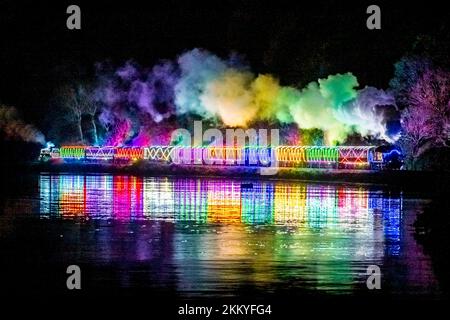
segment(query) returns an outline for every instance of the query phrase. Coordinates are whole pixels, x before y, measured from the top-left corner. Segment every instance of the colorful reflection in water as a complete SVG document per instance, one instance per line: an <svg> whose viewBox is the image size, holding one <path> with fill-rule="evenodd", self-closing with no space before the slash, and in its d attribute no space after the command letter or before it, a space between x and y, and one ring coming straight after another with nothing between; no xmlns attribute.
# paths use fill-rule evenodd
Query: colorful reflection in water
<svg viewBox="0 0 450 320"><path fill-rule="evenodd" d="M409 235L404 235L402 196L364 187L293 182L219 179L146 177L99 175L78 176L68 175L41 175L39 183L40 191L40 215L54 217L147 224L152 227L136 231L136 246L124 256L99 247L94 260L109 261L123 259L161 263L160 259L175 269L177 291L193 294L217 292L223 294L249 284L254 287L270 291L282 287L320 290L336 292L350 292L365 285L365 269L369 264L388 265L408 270L410 262L417 258L418 253L411 254L410 249L415 244ZM426 287L434 285L429 281L415 277L414 281ZM430 266L425 263L420 267L430 274ZM121 235L108 234L105 238L112 239ZM402 281L398 281L401 288L408 288ZM167 270L159 270L163 279Z"/></svg>
<svg viewBox="0 0 450 320"><path fill-rule="evenodd" d="M84 176L61 175L40 175L40 214L45 215L57 215L65 218L78 217L87 217L96 219L135 220L139 219L175 221L194 221L200 223L231 223L302 226L314 229L328 228L333 229L364 225L370 227L375 223L374 219L382 217L385 234L394 242L399 240L399 224L402 200L400 194L392 196L362 188L300 183L206 179L168 178L100 175Z"/></svg>

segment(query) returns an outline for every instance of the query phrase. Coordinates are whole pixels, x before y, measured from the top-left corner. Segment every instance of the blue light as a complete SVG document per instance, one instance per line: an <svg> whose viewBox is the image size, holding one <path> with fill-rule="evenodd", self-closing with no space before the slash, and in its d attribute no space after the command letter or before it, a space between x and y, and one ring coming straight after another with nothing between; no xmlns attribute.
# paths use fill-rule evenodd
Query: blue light
<svg viewBox="0 0 450 320"><path fill-rule="evenodd" d="M401 152L399 150L395 149L391 150L391 151L387 153L383 153L384 156L387 157L391 156L393 153L398 153L396 154L401 155Z"/></svg>

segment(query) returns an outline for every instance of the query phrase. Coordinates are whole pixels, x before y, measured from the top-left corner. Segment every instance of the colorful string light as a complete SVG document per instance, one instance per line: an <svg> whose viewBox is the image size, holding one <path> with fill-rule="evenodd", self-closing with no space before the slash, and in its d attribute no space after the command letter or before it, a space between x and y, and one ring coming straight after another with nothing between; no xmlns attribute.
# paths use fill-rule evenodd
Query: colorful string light
<svg viewBox="0 0 450 320"><path fill-rule="evenodd" d="M342 168L368 168L372 164L380 163L384 158L384 154L376 151L374 146L337 146L333 147L323 146L279 146L273 147L251 146L236 147L204 146L197 147L175 146L124 147L63 146L59 149L53 148L50 154L51 158L60 158L70 160L85 160L94 161L98 160L109 161L129 161L144 160L180 164L228 165L265 166L271 165L293 167L300 166Z"/></svg>

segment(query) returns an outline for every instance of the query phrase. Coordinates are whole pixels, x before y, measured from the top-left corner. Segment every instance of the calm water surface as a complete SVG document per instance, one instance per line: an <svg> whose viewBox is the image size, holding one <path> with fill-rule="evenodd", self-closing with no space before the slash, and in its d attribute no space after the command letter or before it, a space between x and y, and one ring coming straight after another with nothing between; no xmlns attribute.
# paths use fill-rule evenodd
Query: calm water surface
<svg viewBox="0 0 450 320"><path fill-rule="evenodd" d="M144 177L104 175L57 175L41 174L28 180L19 195L12 193L4 199L0 221L2 268L10 274L4 282L7 290L20 290L31 284L35 289L58 290L65 287L65 267L71 263L82 266L85 290L93 289L120 290L134 288L173 293L186 297L207 296L234 296L245 290L261 291L268 294L283 291L335 294L355 294L366 292L366 266L379 265L382 271L382 291L396 295L439 295L439 285L434 275L430 259L413 237L411 226L426 199L414 199L397 192L370 186L228 179ZM25 277L31 267L40 273L32 279Z"/></svg>

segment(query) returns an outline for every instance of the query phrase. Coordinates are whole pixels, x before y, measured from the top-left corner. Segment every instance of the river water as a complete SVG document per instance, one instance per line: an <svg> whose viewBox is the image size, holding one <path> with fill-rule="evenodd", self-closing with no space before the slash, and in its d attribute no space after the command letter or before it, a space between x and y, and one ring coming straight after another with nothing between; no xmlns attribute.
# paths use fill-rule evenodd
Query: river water
<svg viewBox="0 0 450 320"><path fill-rule="evenodd" d="M0 246L2 257L3 290L18 293L32 291L58 292L65 290L66 266L74 264L81 267L83 290L100 290L117 293L128 290L168 293L183 297L217 296L232 297L249 292L257 292L269 295L284 292L299 294L354 295L367 293L366 272L369 265L380 267L382 292L389 295L439 296L440 292L430 259L414 238L412 224L427 199L406 195L401 192L369 185L351 185L268 180L248 180L223 178L145 177L108 175L83 175L41 174L10 182L11 191L3 195L0 219Z"/></svg>

